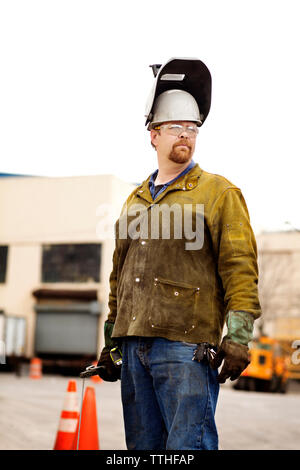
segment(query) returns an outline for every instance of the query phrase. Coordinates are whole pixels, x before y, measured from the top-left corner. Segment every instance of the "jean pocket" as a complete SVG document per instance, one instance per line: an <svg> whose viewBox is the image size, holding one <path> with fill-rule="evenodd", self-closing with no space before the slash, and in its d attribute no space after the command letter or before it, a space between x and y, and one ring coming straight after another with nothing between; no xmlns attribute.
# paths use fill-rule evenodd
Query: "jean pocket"
<svg viewBox="0 0 300 470"><path fill-rule="evenodd" d="M191 285L184 282L179 282L156 277L154 280L152 300L151 299L149 320L152 328L164 329L187 333L195 327L195 319L199 303L200 287Z"/></svg>

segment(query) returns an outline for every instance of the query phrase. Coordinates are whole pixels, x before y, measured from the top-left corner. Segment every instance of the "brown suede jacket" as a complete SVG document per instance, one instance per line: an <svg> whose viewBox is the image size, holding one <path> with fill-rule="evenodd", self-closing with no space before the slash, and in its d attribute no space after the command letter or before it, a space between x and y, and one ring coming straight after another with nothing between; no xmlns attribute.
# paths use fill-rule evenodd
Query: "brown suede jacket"
<svg viewBox="0 0 300 470"><path fill-rule="evenodd" d="M231 310L245 311L257 318L261 313L258 295L258 274L256 241L250 225L248 210L240 189L223 177L203 171L197 163L188 173L178 179L153 201L148 184L150 176L132 192L124 205L121 215L116 224L116 245L113 257L113 268L110 278L109 314L108 321L114 323L112 338L128 336L158 336L173 340L193 343L208 342L217 346L220 342L226 314ZM191 228L187 229L188 221L192 221Z"/></svg>

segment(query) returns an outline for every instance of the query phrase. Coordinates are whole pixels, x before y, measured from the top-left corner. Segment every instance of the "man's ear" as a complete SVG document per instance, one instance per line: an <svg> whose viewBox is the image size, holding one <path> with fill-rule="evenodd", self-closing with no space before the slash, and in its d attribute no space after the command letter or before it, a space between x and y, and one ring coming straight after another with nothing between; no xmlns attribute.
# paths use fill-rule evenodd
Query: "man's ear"
<svg viewBox="0 0 300 470"><path fill-rule="evenodd" d="M157 130L151 129L150 132L151 143L154 148L156 148L156 144L157 140L158 132Z"/></svg>

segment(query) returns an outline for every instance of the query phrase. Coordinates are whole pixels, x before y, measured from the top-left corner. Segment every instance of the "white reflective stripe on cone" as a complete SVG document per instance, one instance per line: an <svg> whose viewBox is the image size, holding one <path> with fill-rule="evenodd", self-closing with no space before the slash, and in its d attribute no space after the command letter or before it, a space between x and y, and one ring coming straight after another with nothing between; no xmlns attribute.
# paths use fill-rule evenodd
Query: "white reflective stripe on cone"
<svg viewBox="0 0 300 470"><path fill-rule="evenodd" d="M64 432L66 432L75 433L77 425L78 419L69 419L71 418L65 419L63 418L60 420L59 431Z"/></svg>
<svg viewBox="0 0 300 470"><path fill-rule="evenodd" d="M67 392L63 408L63 410L68 411L79 411L79 409L77 401L77 392Z"/></svg>

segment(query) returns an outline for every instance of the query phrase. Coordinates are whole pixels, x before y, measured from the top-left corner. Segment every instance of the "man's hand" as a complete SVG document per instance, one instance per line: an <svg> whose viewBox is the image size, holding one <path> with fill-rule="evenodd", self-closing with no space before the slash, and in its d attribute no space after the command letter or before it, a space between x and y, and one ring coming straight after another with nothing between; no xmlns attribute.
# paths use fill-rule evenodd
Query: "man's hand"
<svg viewBox="0 0 300 470"><path fill-rule="evenodd" d="M99 372L99 376L105 381L114 382L120 379L121 373L121 367L116 367L113 362L110 355L110 349L112 349L108 347L104 347L101 353L97 366L104 366L105 369L103 369Z"/></svg>
<svg viewBox="0 0 300 470"><path fill-rule="evenodd" d="M250 362L249 350L247 346L242 344L237 343L231 340L224 337L220 346L220 347L215 356L211 361L210 364L213 369L217 369L221 364L224 358L224 363L220 373L218 376L218 383L225 383L226 379L230 378L231 381L235 380L239 377L243 370L247 367Z"/></svg>

